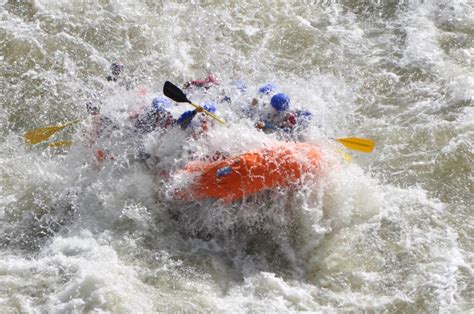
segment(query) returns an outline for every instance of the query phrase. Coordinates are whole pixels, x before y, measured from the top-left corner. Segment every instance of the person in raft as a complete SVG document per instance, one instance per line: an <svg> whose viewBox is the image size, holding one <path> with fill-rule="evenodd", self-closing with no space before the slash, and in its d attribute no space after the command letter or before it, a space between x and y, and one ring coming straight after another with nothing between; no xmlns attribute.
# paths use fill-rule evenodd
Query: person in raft
<svg viewBox="0 0 474 314"><path fill-rule="evenodd" d="M184 84L183 89L185 89L188 95L203 93L205 94L209 93L209 89L214 86L216 87L221 84L214 74L208 74L206 78L188 81ZM212 92L214 99L218 99L218 103L227 103L227 104L231 103L231 98L226 94L224 90L217 91L215 88Z"/></svg>
<svg viewBox="0 0 474 314"><path fill-rule="evenodd" d="M183 87L188 90L193 89L203 88L206 90L213 86L218 85L219 85L219 81L218 80L214 74L210 73L209 75L208 73L207 78L188 81L185 83Z"/></svg>
<svg viewBox="0 0 474 314"><path fill-rule="evenodd" d="M122 63L118 62L113 62L110 67L111 73L112 74L106 77L107 81L111 81L116 82L118 81L122 74L124 69L124 65Z"/></svg>
<svg viewBox="0 0 474 314"><path fill-rule="evenodd" d="M212 113L216 113L216 107L213 102L209 102L200 107L193 110L189 110L185 112L177 119L176 123L184 130L190 130L190 133L195 139L202 135L207 133L209 129L211 123L212 123L204 112L204 110ZM192 120L198 115L198 120Z"/></svg>
<svg viewBox="0 0 474 314"><path fill-rule="evenodd" d="M308 126L312 116L311 112L304 110L300 110L290 111L290 97L284 93L277 93L270 98L271 109L264 111L264 114L260 118L255 125L259 129L260 129L266 133L273 133L278 131L282 131L290 135L294 135L304 128Z"/></svg>
<svg viewBox="0 0 474 314"><path fill-rule="evenodd" d="M203 109L209 112L214 113L216 112L216 107L215 103L211 102L207 102L201 107L194 110L189 110L185 112L179 117L177 121L177 125L178 125L195 139L206 135L210 128L215 122L205 114ZM190 158L192 159L199 159L202 161L214 161L226 159L230 155L220 151L216 151L212 154L196 157L196 156ZM198 116L198 120L192 120L197 116Z"/></svg>
<svg viewBox="0 0 474 314"><path fill-rule="evenodd" d="M145 110L138 118L135 124L135 133L148 133L157 130L163 132L168 129L177 125L183 130L191 129L194 136L208 132L210 122L204 113L199 116L199 121L193 120L197 115L205 110L213 113L217 110L215 104L211 102L205 104L201 107L195 109L186 111L176 120L168 110L172 106L172 102L168 99L163 97L154 97L151 108Z"/></svg>
<svg viewBox="0 0 474 314"><path fill-rule="evenodd" d="M90 101L86 105L86 109L90 116L90 120L87 121L87 126L82 132L82 137L85 144L90 147L97 144L100 139L104 139L109 138L112 134L112 132L120 128L109 118L100 113L100 107L92 104ZM98 148L95 153L95 158L99 163L107 158L114 159L116 158L106 149L102 148Z"/></svg>
<svg viewBox="0 0 474 314"><path fill-rule="evenodd" d="M175 120L172 115L168 110L172 106L172 102L168 99L162 96L158 96L153 98L151 105L149 108L144 109L144 111L140 113L135 123L135 132L143 134L158 130L162 132L171 127L175 125Z"/></svg>
<svg viewBox="0 0 474 314"><path fill-rule="evenodd" d="M277 87L274 83L267 83L258 88L257 96L253 98L249 106L244 106L242 110L243 116L249 119L254 120L260 116L262 111L266 111L270 101L270 97L276 93Z"/></svg>
<svg viewBox="0 0 474 314"><path fill-rule="evenodd" d="M126 90L130 90L135 87L138 83L134 80L129 78L124 75L124 65L120 62L113 62L110 66L111 75L106 76L106 80L117 84L122 87L125 87Z"/></svg>

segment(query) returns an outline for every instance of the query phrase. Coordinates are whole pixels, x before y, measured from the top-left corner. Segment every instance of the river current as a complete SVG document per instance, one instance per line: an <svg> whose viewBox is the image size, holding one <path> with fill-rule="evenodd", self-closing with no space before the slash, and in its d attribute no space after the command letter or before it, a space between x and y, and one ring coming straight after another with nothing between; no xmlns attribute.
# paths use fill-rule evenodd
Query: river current
<svg viewBox="0 0 474 314"><path fill-rule="evenodd" d="M474 4L473 0L391 1L366 0L286 1L128 1L100 0L96 1L0 0L0 313L84 313L221 312L295 312L383 311L409 313L474 311L474 105ZM314 113L304 140L321 148L324 159L320 176L297 189L268 191L231 205L209 201L182 205L169 199L175 185L184 184L177 175L173 180L164 180L162 169L176 171L187 162L185 151L202 157L216 151L238 154L277 142L276 135L265 135L239 114L257 93L258 88L269 81L291 97L291 105ZM160 162L159 170L136 159L134 139L128 131L130 108L150 104L168 79L180 86L186 81L205 77L212 72L221 82L206 93L192 93L194 102L218 101L216 114L226 121L225 127L215 123L206 137L195 140L176 130L161 136L153 132L145 137L143 146ZM99 164L94 157L95 146L81 145L88 118L86 103L94 104L118 126L111 136L93 145L105 147L116 157ZM33 146L25 144L24 133L35 128L58 125L81 118L80 122L55 134L51 141L73 140L72 148L52 148L45 142ZM354 136L373 139L378 145L370 155L348 150L331 139ZM118 82L106 81L111 62L123 62L125 80ZM189 104L172 105L173 115L193 108ZM343 150L352 157L352 162L340 159ZM231 98L231 103L219 101L224 95ZM246 90L241 90L236 82L245 82Z"/></svg>

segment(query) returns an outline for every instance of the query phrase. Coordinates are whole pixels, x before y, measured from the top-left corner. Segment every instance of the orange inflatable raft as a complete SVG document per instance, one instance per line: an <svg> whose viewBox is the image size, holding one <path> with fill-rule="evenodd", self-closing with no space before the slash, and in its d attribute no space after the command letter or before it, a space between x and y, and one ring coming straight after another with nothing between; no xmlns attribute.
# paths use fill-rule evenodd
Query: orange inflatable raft
<svg viewBox="0 0 474 314"><path fill-rule="evenodd" d="M212 162L194 162L187 165L183 170L188 174L197 174L192 184L178 193L178 197L190 200L217 199L229 203L240 199L246 196L254 195L263 190L279 187L288 187L299 183L305 174L318 172L321 157L317 148L306 143L282 143L282 144L249 152L220 161Z"/></svg>

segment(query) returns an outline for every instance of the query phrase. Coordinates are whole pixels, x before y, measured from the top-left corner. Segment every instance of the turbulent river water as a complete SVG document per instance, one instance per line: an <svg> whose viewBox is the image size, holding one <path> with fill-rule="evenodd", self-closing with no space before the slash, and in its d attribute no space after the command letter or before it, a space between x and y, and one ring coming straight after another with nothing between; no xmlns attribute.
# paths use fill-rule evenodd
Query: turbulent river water
<svg viewBox="0 0 474 314"><path fill-rule="evenodd" d="M285 1L128 1L100 0L96 1L0 0L0 170L0 312L115 312L119 313L184 312L392 311L397 312L474 312L474 193L473 178L474 148L474 4L472 0L392 1L365 0ZM297 189L270 191L231 205L210 201L188 204L174 203L169 196L180 177L165 181L161 172L134 159L134 140L127 131L130 107L150 104L153 95L159 95L166 79L181 85L188 80L204 77L212 72L222 83L205 94L194 94L194 101L219 100L225 93L233 103L219 102L216 114L226 120L226 126L213 125L207 137L195 140L174 131L162 137L151 132L143 143L166 171L179 169L186 161L185 151L204 156L218 150L236 154L276 142L276 136L263 134L237 112L247 105L263 83L272 82L291 97L292 106L309 110L314 114L304 140L322 148L324 159L320 176ZM119 127L106 142L94 144L106 146L116 157L99 164L94 158L94 148L81 144L81 130L87 126L86 102L96 104ZM57 125L77 119L84 120L55 134L51 141L73 140L71 149L49 149L46 142L34 146L26 145L22 134L34 128ZM340 146L330 139L351 136L370 138L378 142L375 151L369 154L348 151L354 161L339 161ZM106 81L110 64L119 59L125 67L126 84ZM175 114L192 108L186 104L174 105ZM236 89L237 80L245 81L247 91Z"/></svg>

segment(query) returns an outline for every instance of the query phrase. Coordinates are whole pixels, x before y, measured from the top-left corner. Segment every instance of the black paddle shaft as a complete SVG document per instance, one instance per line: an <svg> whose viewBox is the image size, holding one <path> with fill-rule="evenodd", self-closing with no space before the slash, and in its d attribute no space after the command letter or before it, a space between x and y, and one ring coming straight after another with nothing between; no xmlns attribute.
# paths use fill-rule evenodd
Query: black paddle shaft
<svg viewBox="0 0 474 314"><path fill-rule="evenodd" d="M191 104L191 101L187 99L186 94L184 94L182 90L170 82L166 81L163 87L163 91L164 95L175 101L180 103L182 102L186 102Z"/></svg>

